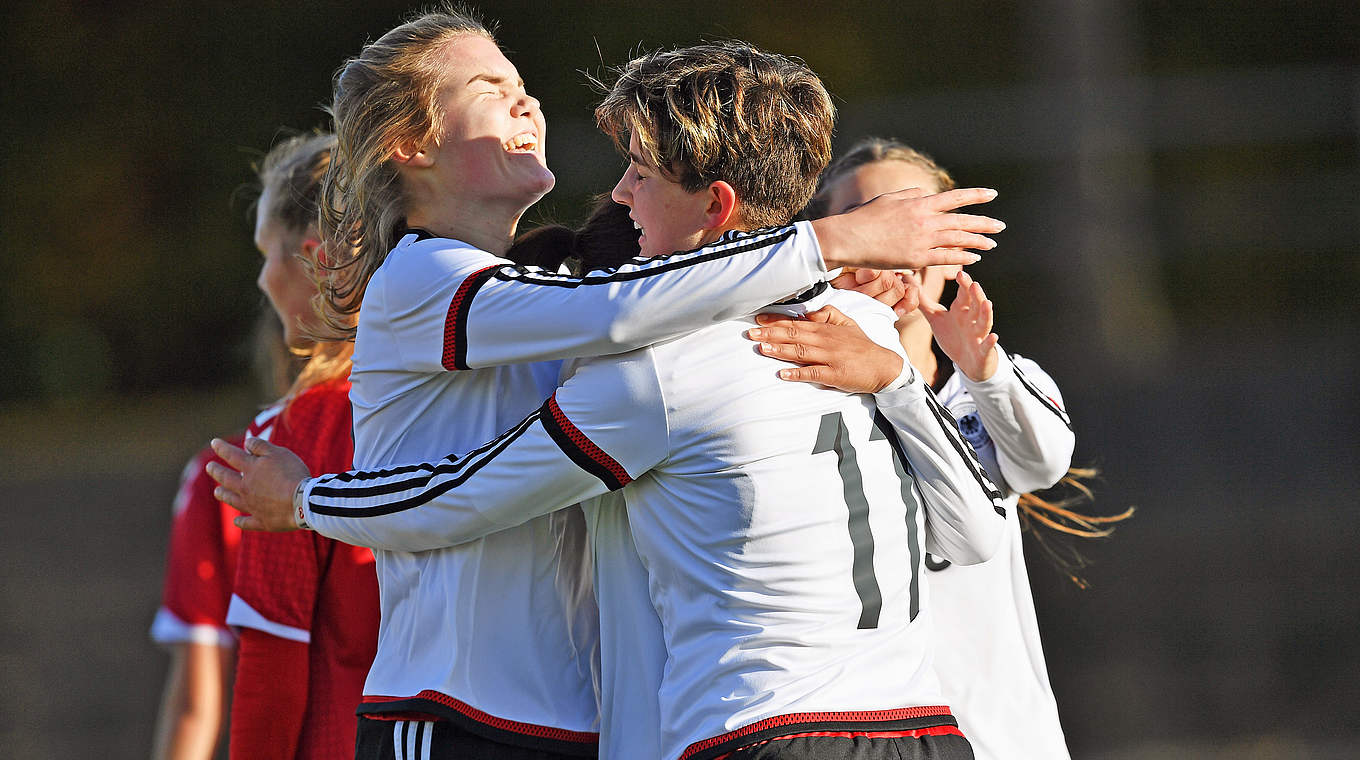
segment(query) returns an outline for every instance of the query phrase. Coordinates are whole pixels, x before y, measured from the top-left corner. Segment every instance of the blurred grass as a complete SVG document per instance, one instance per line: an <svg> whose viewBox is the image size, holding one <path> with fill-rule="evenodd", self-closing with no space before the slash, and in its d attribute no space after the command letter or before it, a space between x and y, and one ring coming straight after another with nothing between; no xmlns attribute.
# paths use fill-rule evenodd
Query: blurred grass
<svg viewBox="0 0 1360 760"><path fill-rule="evenodd" d="M255 401L257 394L248 387L230 387L211 391L164 393L136 398L99 397L41 404L15 404L0 408L0 461L5 462L3 482L13 483L58 478L65 474L141 476L173 475L211 438L243 430L260 408Z"/></svg>

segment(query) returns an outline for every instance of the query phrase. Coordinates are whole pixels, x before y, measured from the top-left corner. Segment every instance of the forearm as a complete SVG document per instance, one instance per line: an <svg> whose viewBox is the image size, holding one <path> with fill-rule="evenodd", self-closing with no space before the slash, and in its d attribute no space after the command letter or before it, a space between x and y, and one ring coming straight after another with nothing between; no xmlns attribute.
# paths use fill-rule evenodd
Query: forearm
<svg viewBox="0 0 1360 760"><path fill-rule="evenodd" d="M963 382L976 406L978 414L989 437L995 446L1001 476L1012 493L1023 493L1050 487L1063 477L1070 466L1075 443L1075 436L1055 384L1032 362L1021 360L1026 366L1021 368L997 346L1000 359L997 372L985 382L974 382L963 375Z"/></svg>
<svg viewBox="0 0 1360 760"><path fill-rule="evenodd" d="M232 650L226 647L190 642L175 645L158 716L155 741L152 756L156 760L202 760L213 755L225 723L225 708L231 672Z"/></svg>
<svg viewBox="0 0 1360 760"><path fill-rule="evenodd" d="M497 438L460 457L373 472L326 476L307 486L302 495L305 522L323 534L351 544L403 551L421 551L452 546L521 524L533 518L623 486L656 463L667 451L665 417L648 351L586 363L539 408Z"/></svg>
<svg viewBox="0 0 1360 760"><path fill-rule="evenodd" d="M600 480L587 473L565 456L546 428L541 409L495 441L461 457L448 457L441 461L368 472L358 471L311 480L301 494L308 526L326 536L355 545L390 551L418 552L454 546L514 526L605 491Z"/></svg>
<svg viewBox="0 0 1360 760"><path fill-rule="evenodd" d="M809 222L753 233L738 233L700 249L626 264L615 270L598 270L577 278L507 266L487 271L462 294L459 308L450 309L444 329L447 368L480 367L551 359L618 354L749 313L802 291L826 277L819 246Z"/></svg>
<svg viewBox="0 0 1360 760"><path fill-rule="evenodd" d="M932 552L961 565L975 564L990 558L1000 543L1008 516L1000 493L984 473L969 444L961 437L953 420L934 397L933 393L918 378L900 389L875 395L880 413L892 424L924 499L928 526L928 547Z"/></svg>

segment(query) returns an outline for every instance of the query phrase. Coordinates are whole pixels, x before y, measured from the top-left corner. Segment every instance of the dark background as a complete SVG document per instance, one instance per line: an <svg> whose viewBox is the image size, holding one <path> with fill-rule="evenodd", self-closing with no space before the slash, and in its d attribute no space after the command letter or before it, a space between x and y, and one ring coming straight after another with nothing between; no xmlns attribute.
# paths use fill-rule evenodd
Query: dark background
<svg viewBox="0 0 1360 760"><path fill-rule="evenodd" d="M1061 384L1078 433L1078 463L1099 466L1098 511L1139 510L1111 540L1084 547L1092 589L1080 591L1031 553L1031 571L1052 678L1075 758L1352 757L1360 746L1360 594L1356 563L1360 244L1360 8L1353 0L1062 0L807 4L705 1L483 4L506 49L549 116L548 153L559 184L530 220L577 221L589 194L609 189L624 165L593 129L586 77L641 50L733 36L806 59L839 99L838 149L869 133L898 137L931 152L964 183L1002 191L987 212L1009 222L998 250L973 269L996 303L1002 345L1039 360ZM210 436L241 428L264 398L251 386L245 342L260 303L246 197L251 165L283 132L323 125L332 70L413 7L404 3L43 2L12 8L0 30L4 53L0 260L0 586L0 742L7 757L145 757L166 660L145 634L158 599L171 496L182 464Z"/></svg>

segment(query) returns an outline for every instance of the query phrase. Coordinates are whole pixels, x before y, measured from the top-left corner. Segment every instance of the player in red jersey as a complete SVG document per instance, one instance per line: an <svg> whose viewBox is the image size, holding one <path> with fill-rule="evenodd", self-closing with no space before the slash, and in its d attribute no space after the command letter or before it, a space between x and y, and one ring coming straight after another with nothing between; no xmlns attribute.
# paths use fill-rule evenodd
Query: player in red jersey
<svg viewBox="0 0 1360 760"><path fill-rule="evenodd" d="M235 664L236 635L225 622L234 579L240 531L232 521L238 512L213 497L214 483L204 470L208 461L220 461L207 446L186 464L174 504L162 600L151 629L152 639L170 652L171 660L158 713L152 755L153 760L208 760L226 739L227 722ZM282 396L291 385L302 362L285 345L282 324L272 309L261 312L254 335L255 368L261 391L268 399ZM235 440L244 440L244 430Z"/></svg>
<svg viewBox="0 0 1360 760"><path fill-rule="evenodd" d="M242 539L227 622L240 630L240 649L233 703L230 753L232 758L333 758L353 752L356 719L353 711L361 698L363 681L376 648L378 602L372 552L316 536L251 534ZM323 260L316 228L318 188L330 161L334 138L330 135L302 135L283 142L268 154L259 170L262 190L254 239L264 258L258 283L284 324L286 340L294 349L310 351L310 358L286 396L257 417L248 434L292 447L313 470L319 473L349 466L352 459L351 415L348 395L351 346L346 343L309 343L305 329L316 288L310 269ZM287 584L267 584L266 578L287 577Z"/></svg>
<svg viewBox="0 0 1360 760"><path fill-rule="evenodd" d="M236 640L225 622L241 531L232 522L236 512L213 497L214 483L203 467L216 456L207 447L186 464L175 500L162 601L151 630L153 640L170 650L172 659L158 716L153 757L157 760L204 760L212 756L225 723L226 707L233 670Z"/></svg>

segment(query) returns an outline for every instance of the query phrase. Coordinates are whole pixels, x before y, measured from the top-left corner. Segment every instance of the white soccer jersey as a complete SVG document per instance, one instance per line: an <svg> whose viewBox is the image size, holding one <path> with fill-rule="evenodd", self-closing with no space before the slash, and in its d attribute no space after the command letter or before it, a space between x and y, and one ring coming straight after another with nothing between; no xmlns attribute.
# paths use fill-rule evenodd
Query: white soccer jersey
<svg viewBox="0 0 1360 760"><path fill-rule="evenodd" d="M996 556L986 563L964 568L930 556L927 563L938 637L936 668L946 697L980 760L1051 760L1069 757L1046 667L1023 554L1019 522L1013 521ZM957 416L962 433L976 449L993 481L1007 492L1006 508L1014 511L1020 493L1052 486L1068 471L1075 440L1056 384L1032 361L1016 356L1007 357L998 347L1002 357L997 373L986 382L975 383L956 370L942 388L938 398Z"/></svg>
<svg viewBox="0 0 1360 760"><path fill-rule="evenodd" d="M351 373L356 468L378 468L469 449L533 412L557 385L559 364L544 359L625 351L741 313L803 289L825 277L818 246L808 224L729 236L705 248L573 277L517 266L460 242L414 233L405 235L370 279L363 302ZM596 707L589 681L589 643L580 642L561 600L559 578L563 570L553 523L543 517L450 549L448 542L421 552L374 542L380 585L381 615L378 650L365 687L364 713L418 712L439 715L499 741L571 753L595 754Z"/></svg>
<svg viewBox="0 0 1360 760"><path fill-rule="evenodd" d="M601 614L599 619L600 667L600 760L634 760L638 758L661 758L661 710L658 699L667 658L662 625L651 602L648 574L634 544L623 492L614 491L582 503L589 531L590 548L594 571L594 592Z"/></svg>
<svg viewBox="0 0 1360 760"><path fill-rule="evenodd" d="M778 363L755 352L743 332L755 324L748 319L722 323L647 349L578 363L567 382L537 411L469 454L430 464L322 477L304 491L307 521L323 534L361 545L400 550L428 550L522 525L535 514L621 487L638 559L648 576L648 596L661 624L667 656L658 695L661 757L712 758L767 737L805 730L898 730L949 721L932 668L929 596L921 580L926 547L963 564L982 561L996 550L1009 514L946 413L919 379L881 399L881 415L872 399L779 380ZM828 297L879 342L900 351L890 310L860 295L837 291ZM627 630L607 623L601 635L605 690L629 688L628 659L611 663L611 636Z"/></svg>

